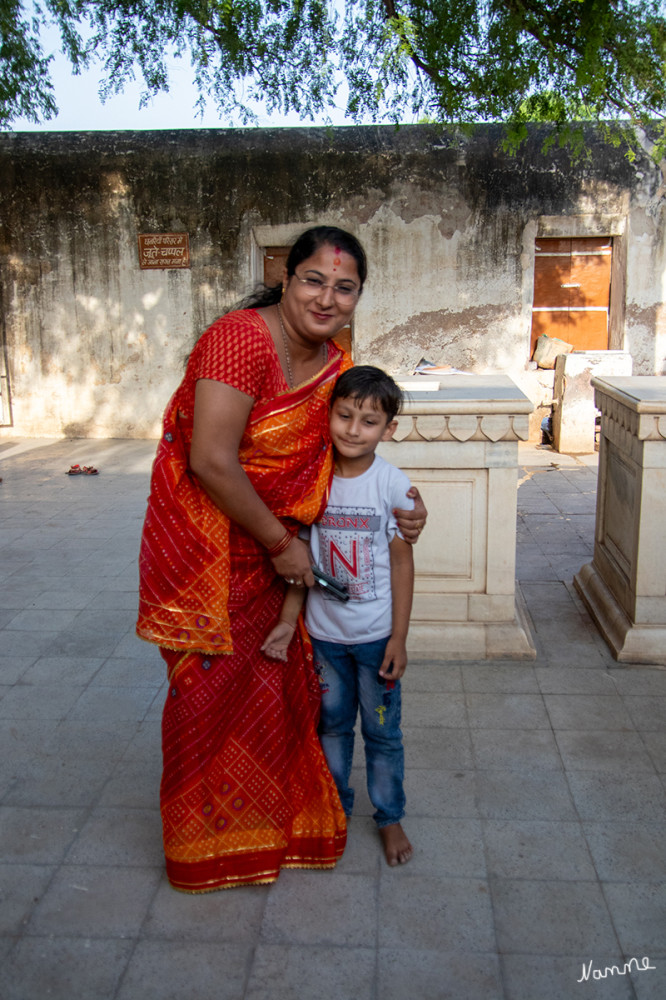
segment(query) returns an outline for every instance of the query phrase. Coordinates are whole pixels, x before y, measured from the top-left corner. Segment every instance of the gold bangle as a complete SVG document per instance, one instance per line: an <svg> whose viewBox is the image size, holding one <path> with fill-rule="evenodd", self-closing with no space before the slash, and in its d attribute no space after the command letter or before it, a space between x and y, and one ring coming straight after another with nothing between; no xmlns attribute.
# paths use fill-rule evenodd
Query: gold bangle
<svg viewBox="0 0 666 1000"><path fill-rule="evenodd" d="M279 618L279 622L286 624L295 631L296 627L296 624L292 624L292 623L283 618Z"/></svg>

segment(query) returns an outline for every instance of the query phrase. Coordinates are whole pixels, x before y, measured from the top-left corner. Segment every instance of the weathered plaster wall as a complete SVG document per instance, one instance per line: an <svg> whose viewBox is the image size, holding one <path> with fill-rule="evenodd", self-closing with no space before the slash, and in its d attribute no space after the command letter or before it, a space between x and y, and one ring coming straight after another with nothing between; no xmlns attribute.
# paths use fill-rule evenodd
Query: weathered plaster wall
<svg viewBox="0 0 666 1000"><path fill-rule="evenodd" d="M633 165L590 134L590 161L573 167L562 150L541 154L542 131L537 129L519 158L502 154L498 129L487 127L464 139L423 126L372 128L0 135L0 300L13 425L0 433L85 436L153 436L159 432L159 418L197 335L260 278L261 246L286 242L317 221L338 224L357 233L369 252L370 278L358 309L354 329L356 357L395 370L426 357L474 372L497 370L510 373L537 404L549 393L542 375L525 370L529 343L534 238L543 234L544 219L559 219L560 226L604 231L607 219L620 220L626 247L626 319L623 345L635 355L634 373L662 373L666 357L664 204L660 171L645 158ZM191 270L142 272L138 266L137 233L185 231L190 235Z"/></svg>

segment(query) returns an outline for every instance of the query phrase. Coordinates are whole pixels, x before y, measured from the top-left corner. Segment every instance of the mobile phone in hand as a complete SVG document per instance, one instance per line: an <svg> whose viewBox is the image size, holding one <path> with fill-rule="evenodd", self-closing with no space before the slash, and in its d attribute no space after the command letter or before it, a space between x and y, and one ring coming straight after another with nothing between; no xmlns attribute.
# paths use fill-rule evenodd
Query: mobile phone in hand
<svg viewBox="0 0 666 1000"><path fill-rule="evenodd" d="M312 568L316 583L338 600L346 603L349 599L349 595L346 586L324 572L318 567L313 565Z"/></svg>

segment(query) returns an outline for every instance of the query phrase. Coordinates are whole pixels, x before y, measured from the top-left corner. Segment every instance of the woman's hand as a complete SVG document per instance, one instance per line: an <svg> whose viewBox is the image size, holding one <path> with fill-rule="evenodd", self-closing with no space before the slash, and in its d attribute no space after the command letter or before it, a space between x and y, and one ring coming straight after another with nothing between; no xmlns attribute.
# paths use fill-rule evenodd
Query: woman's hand
<svg viewBox="0 0 666 1000"><path fill-rule="evenodd" d="M426 522L428 513L418 490L416 487L412 486L407 492L406 496L414 499L414 510L394 509L393 513L397 520L400 531L407 542L412 545L416 543Z"/></svg>
<svg viewBox="0 0 666 1000"><path fill-rule="evenodd" d="M308 544L294 536L285 550L273 558L272 562L276 572L288 582L300 586L304 585L310 588L315 583L312 571L312 561Z"/></svg>

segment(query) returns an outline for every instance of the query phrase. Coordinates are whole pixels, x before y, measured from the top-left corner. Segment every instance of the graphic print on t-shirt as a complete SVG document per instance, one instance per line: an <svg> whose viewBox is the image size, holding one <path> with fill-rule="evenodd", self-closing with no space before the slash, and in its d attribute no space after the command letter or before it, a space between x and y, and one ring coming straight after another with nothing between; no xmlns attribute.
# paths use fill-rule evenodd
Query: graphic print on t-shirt
<svg viewBox="0 0 666 1000"><path fill-rule="evenodd" d="M373 507L348 507L328 506L319 524L321 568L347 586L351 601L376 600L376 589L372 546L373 534L381 528L381 518ZM331 600L335 600L324 592L323 596Z"/></svg>

